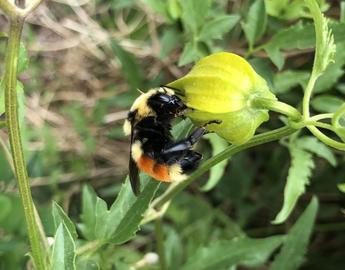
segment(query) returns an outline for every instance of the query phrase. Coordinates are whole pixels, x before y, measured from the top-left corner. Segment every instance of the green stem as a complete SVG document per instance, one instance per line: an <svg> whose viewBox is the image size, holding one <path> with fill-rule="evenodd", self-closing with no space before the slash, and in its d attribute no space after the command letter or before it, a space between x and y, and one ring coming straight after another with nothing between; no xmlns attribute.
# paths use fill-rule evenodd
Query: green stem
<svg viewBox="0 0 345 270"><path fill-rule="evenodd" d="M202 164L197 171L190 175L190 177L183 181L171 184L169 188L159 197L152 203L151 207L158 209L160 209L164 204L170 200L191 183L200 177L215 165L224 160L245 149L262 144L273 141L278 140L286 136L293 134L297 130L287 126L281 128L258 135L254 136L251 140L244 144L243 145L235 146L234 145L230 146L218 154L209 159Z"/></svg>
<svg viewBox="0 0 345 270"><path fill-rule="evenodd" d="M294 122L290 121L289 124L292 127L296 129L300 129L307 126L314 126L330 130L334 132L335 131L333 126L327 123L319 122L315 121L311 121L309 117L309 120L298 122Z"/></svg>
<svg viewBox="0 0 345 270"><path fill-rule="evenodd" d="M14 18L15 18L17 13L19 9L14 5L7 0L0 0L0 9L2 9L6 15L7 14L9 17Z"/></svg>
<svg viewBox="0 0 345 270"><path fill-rule="evenodd" d="M258 97L254 97L251 102L251 105L258 108L266 109L274 111L285 115L292 119L298 120L301 119L301 113L296 109L290 105L279 101L265 98Z"/></svg>
<svg viewBox="0 0 345 270"><path fill-rule="evenodd" d="M323 44L322 33L323 29L322 24L322 15L318 5L314 0L305 0L313 16L314 23L315 27L316 43L314 60L312 72L310 78L306 87L303 99L303 119L306 120L310 117L310 109L309 111L310 104L310 100L316 81L321 73L318 67L318 65L320 54L320 48Z"/></svg>
<svg viewBox="0 0 345 270"><path fill-rule="evenodd" d="M18 16L14 19L12 15L10 22L10 28L6 54L4 79L3 79L5 91L5 104L6 122L13 160L19 191L24 211L32 253L34 263L37 269L42 270L47 269L46 264L46 250L43 249L41 239L35 218L33 203L23 152L18 117L18 110L16 86L17 80L17 68L19 47L24 19Z"/></svg>
<svg viewBox="0 0 345 270"><path fill-rule="evenodd" d="M76 250L76 255L79 256L83 255L84 254L92 252L92 253L95 252L101 247L105 244L103 241L98 240L94 240L94 241L89 242L86 244L80 247Z"/></svg>
<svg viewBox="0 0 345 270"><path fill-rule="evenodd" d="M320 114L313 116L308 119L308 121L317 121L325 119L332 119L334 114L332 113L327 113L323 114Z"/></svg>
<svg viewBox="0 0 345 270"><path fill-rule="evenodd" d="M160 268L161 270L165 270L167 269L165 253L164 240L164 236L162 218L160 217L155 220L155 231L157 247L157 251L159 256Z"/></svg>
<svg viewBox="0 0 345 270"><path fill-rule="evenodd" d="M309 106L311 96L318 76L314 74L316 73L313 71L311 76L306 87L303 99L303 119L307 121L310 116L310 109L309 111L310 104Z"/></svg>
<svg viewBox="0 0 345 270"><path fill-rule="evenodd" d="M311 132L314 136L315 136L321 141L327 145L328 145L336 149L343 151L345 151L345 143L342 143L335 140L331 138L324 134L320 131L314 126L307 126L307 127Z"/></svg>

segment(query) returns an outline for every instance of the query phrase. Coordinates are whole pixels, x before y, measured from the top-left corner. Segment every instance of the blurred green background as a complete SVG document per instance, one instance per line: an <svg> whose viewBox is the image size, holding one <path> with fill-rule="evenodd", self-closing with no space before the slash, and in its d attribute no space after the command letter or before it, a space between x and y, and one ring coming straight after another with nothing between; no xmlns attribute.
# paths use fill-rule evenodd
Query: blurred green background
<svg viewBox="0 0 345 270"><path fill-rule="evenodd" d="M52 237L54 233L50 201L56 200L76 223L80 222L82 188L86 184L92 186L100 197L110 204L116 196L127 173L129 141L122 133L122 125L128 109L135 98L140 94L136 89L146 90L172 81L187 73L193 62L213 52L225 50L246 57L267 81L278 98L298 108L303 95L302 88L307 81L313 60L314 29L308 14L297 1L266 1L266 9L260 11L260 6L251 8L258 1L240 0L188 1L170 0L166 1L154 0L56 0L44 2L28 20L24 28L22 53L28 55L28 62L23 61L24 68L18 77L24 86L25 97L20 95L24 146L34 199L38 207L46 233ZM251 237L262 237L286 233L309 202L313 194L317 195L320 205L314 231L302 269L342 269L345 265L345 242L344 195L336 186L345 180L345 156L340 152L321 149L328 153L328 160L315 156L315 164L309 186L288 221L282 225L271 225L282 204L284 187L290 163L289 151L283 143L275 142L244 151L234 157L211 175L219 181L215 187L207 191L201 189L210 176L203 177L174 199L164 220L167 259L170 269L177 269L199 248L220 239L230 239L244 232ZM0 269L25 269L27 262L25 254L28 250L26 231L15 181L5 151L0 151ZM318 1L334 26L335 39L337 44L336 63L331 65L318 83L312 104L314 112L332 112L343 102L345 90L344 70L345 56L345 4L341 1ZM116 247L109 245L90 258L81 269L123 269L119 262L137 263L149 252L156 252L153 225L149 223L144 226L136 238L125 245ZM224 147L224 142L208 138L199 143L198 147L206 159ZM277 127L282 124L277 114L271 113L269 122L259 128L259 133ZM6 39L0 36L0 74L2 74ZM0 12L0 32L7 32L8 22ZM0 140L7 145L6 129L0 129ZM140 269L159 269L157 265ZM254 269L268 269L265 265ZM255 34L250 33L255 26Z"/></svg>

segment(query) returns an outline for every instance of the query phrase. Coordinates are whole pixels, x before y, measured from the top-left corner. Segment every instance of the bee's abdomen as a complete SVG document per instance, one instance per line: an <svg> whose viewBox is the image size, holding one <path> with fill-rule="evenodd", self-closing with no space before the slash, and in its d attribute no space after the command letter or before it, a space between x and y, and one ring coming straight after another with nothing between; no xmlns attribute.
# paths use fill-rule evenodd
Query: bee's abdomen
<svg viewBox="0 0 345 270"><path fill-rule="evenodd" d="M153 159L145 155L143 155L138 159L137 164L140 170L144 172L157 180L165 182L171 182L171 178L169 173L170 169L170 166L166 164L162 164L158 163Z"/></svg>

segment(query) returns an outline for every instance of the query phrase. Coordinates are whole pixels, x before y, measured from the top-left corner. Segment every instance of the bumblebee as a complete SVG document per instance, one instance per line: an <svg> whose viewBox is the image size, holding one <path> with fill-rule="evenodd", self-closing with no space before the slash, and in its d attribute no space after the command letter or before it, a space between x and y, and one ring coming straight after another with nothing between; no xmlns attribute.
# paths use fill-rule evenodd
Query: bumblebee
<svg viewBox="0 0 345 270"><path fill-rule="evenodd" d="M157 180L165 182L182 181L189 174L197 168L203 155L190 148L204 135L205 131L204 127L197 128L185 139L174 141L171 134L171 123L174 118L181 116L186 112L187 108L180 98L175 94L174 90L164 86L159 88L153 89L139 96L134 102L129 112L124 124L124 131L126 135L130 135L131 140L129 164L129 176L133 192L137 195L140 193L139 169Z"/></svg>

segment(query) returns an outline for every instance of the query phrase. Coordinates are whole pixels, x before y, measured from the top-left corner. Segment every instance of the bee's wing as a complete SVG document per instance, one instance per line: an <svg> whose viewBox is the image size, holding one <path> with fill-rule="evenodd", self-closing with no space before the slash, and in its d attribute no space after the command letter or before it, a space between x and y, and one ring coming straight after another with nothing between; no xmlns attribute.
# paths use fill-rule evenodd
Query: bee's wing
<svg viewBox="0 0 345 270"><path fill-rule="evenodd" d="M139 170L136 163L135 162L132 157L132 146L134 139L133 131L133 127L132 125L131 138L131 144L129 162L129 177L133 193L137 196L140 194L140 187Z"/></svg>

